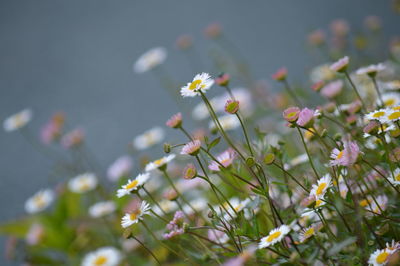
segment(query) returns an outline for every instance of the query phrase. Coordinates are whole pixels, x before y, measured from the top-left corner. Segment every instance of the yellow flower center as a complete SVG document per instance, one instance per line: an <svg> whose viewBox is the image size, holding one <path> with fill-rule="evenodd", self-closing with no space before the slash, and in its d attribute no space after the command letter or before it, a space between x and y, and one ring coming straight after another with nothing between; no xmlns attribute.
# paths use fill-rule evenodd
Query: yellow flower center
<svg viewBox="0 0 400 266"><path fill-rule="evenodd" d="M344 153L344 151L340 151L337 156L336 159L341 159Z"/></svg>
<svg viewBox="0 0 400 266"><path fill-rule="evenodd" d="M291 112L286 116L289 118L291 118L295 116L298 112Z"/></svg>
<svg viewBox="0 0 400 266"><path fill-rule="evenodd" d="M131 213L130 212L129 218L130 216L130 220L132 220L132 221L137 219L141 212L140 209L135 211Z"/></svg>
<svg viewBox="0 0 400 266"><path fill-rule="evenodd" d="M95 259L94 264L94 265L98 265L99 266L103 265L108 261L107 257L100 255L102 256L99 256Z"/></svg>
<svg viewBox="0 0 400 266"><path fill-rule="evenodd" d="M360 207L361 206L364 207L368 205L369 204L369 200L367 199L365 199L359 202Z"/></svg>
<svg viewBox="0 0 400 266"><path fill-rule="evenodd" d="M316 191L316 195L318 196L322 194L324 190L327 186L327 184L325 183L321 183L318 187Z"/></svg>
<svg viewBox="0 0 400 266"><path fill-rule="evenodd" d="M389 119L392 120L400 118L400 111L397 111L393 113L388 116Z"/></svg>
<svg viewBox="0 0 400 266"><path fill-rule="evenodd" d="M80 188L83 192L83 190L87 190L89 189L89 185L86 179L82 179L81 181L80 179L80 182L79 186L80 184Z"/></svg>
<svg viewBox="0 0 400 266"><path fill-rule="evenodd" d="M281 235L281 232L277 231L278 232L275 232L271 234L267 237L266 242L271 242L276 239Z"/></svg>
<svg viewBox="0 0 400 266"><path fill-rule="evenodd" d="M223 165L229 162L229 158L221 160L221 162L219 162Z"/></svg>
<svg viewBox="0 0 400 266"><path fill-rule="evenodd" d="M315 207L318 207L322 205L323 201L319 199L320 200L316 200L315 205Z"/></svg>
<svg viewBox="0 0 400 266"><path fill-rule="evenodd" d="M134 180L131 182L127 185L126 184L126 189L132 189L136 187L139 182L136 180Z"/></svg>
<svg viewBox="0 0 400 266"><path fill-rule="evenodd" d="M400 174L399 174L395 176L395 180L398 181L400 181Z"/></svg>
<svg viewBox="0 0 400 266"><path fill-rule="evenodd" d="M400 106L395 106L397 107L393 107L393 110L399 111L400 110Z"/></svg>
<svg viewBox="0 0 400 266"><path fill-rule="evenodd" d="M201 84L203 82L199 79L194 81L190 84L189 89L190 90L192 91L195 90L200 86L200 88L203 88L204 86L205 85Z"/></svg>
<svg viewBox="0 0 400 266"><path fill-rule="evenodd" d="M312 227L310 228L304 232L304 236L308 238L309 237L313 235L314 233L314 228Z"/></svg>
<svg viewBox="0 0 400 266"><path fill-rule="evenodd" d="M36 196L34 199L34 201L38 208L39 207L43 207L45 204L45 202L42 196Z"/></svg>
<svg viewBox="0 0 400 266"><path fill-rule="evenodd" d="M164 160L163 159L162 157L161 159L159 159L155 161L154 160L154 164L158 166L162 164Z"/></svg>
<svg viewBox="0 0 400 266"><path fill-rule="evenodd" d="M383 116L384 114L385 116L385 112L381 111L377 112L372 115L374 118L378 118Z"/></svg>
<svg viewBox="0 0 400 266"><path fill-rule="evenodd" d="M384 102L385 107L386 106L390 106L394 104L395 103L395 99L391 98L392 99L389 99L385 101Z"/></svg>
<svg viewBox="0 0 400 266"><path fill-rule="evenodd" d="M376 262L380 264L383 264L385 261L386 263L387 257L390 255L385 251L381 253L376 257Z"/></svg>

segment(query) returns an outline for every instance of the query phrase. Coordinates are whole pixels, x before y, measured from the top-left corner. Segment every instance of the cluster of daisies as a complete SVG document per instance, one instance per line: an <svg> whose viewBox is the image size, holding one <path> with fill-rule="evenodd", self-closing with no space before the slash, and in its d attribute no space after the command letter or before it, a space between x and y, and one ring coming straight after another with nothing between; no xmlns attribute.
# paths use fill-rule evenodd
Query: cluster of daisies
<svg viewBox="0 0 400 266"><path fill-rule="evenodd" d="M84 131L80 128L67 129L64 113L56 113L42 128L37 143L27 126L33 116L29 108L6 119L3 125L6 132L18 131L45 154L56 162L52 174L65 179L52 188L41 189L26 201L25 207L28 217L0 229L24 237L24 250L28 255L22 259L31 264L80 264L84 266L214 264L229 266L280 264L293 265L398 265L400 261L400 219L398 198L400 194L400 79L400 41L390 45L391 60L351 70L357 61L356 56L338 56L346 54L351 38L349 25L343 20L334 20L330 26L330 36L320 29L308 35L310 45L330 51L327 62L310 70L310 89L293 87L287 67L280 68L271 77L282 90L269 90L268 82L253 80L246 62L232 54L230 71L213 77L208 73L198 73L186 85L176 86L167 76L158 77L182 105L182 110L166 119L165 126L156 125L130 140L128 147L129 152L112 162L106 171L99 170L86 145ZM153 72L157 78L168 55L164 47L156 47L143 54L132 66L135 73ZM221 46L230 43L219 24L211 24L204 34ZM370 33L380 30L380 19L371 15L364 22ZM190 36L181 36L176 46L187 53L194 44ZM152 161L146 152L155 147L166 154ZM19 247L15 239L7 243L7 250L15 250ZM169 142L160 145L173 129L182 137L168 137ZM197 127L192 130L185 119L190 116ZM69 153L67 158L59 153L58 145ZM237 82L245 87L230 87Z"/></svg>

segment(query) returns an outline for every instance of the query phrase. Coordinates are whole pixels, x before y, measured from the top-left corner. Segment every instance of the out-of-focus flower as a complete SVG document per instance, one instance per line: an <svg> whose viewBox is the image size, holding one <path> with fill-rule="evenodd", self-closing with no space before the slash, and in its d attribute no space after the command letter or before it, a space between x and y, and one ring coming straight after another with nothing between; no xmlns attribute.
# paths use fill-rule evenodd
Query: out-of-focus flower
<svg viewBox="0 0 400 266"><path fill-rule="evenodd" d="M178 211L174 214L174 218L166 225L168 231L169 229L169 232L164 234L163 237L165 239L170 239L176 236L181 235L184 233L184 214L182 211Z"/></svg>
<svg viewBox="0 0 400 266"><path fill-rule="evenodd" d="M187 83L187 85L181 88L181 95L184 97L193 97L197 95L200 95L200 91L204 93L205 92L213 85L214 81L208 73L204 73L198 74L194 77L192 82Z"/></svg>
<svg viewBox="0 0 400 266"><path fill-rule="evenodd" d="M288 73L287 68L283 67L279 69L272 75L272 78L277 81L282 81L286 79Z"/></svg>
<svg viewBox="0 0 400 266"><path fill-rule="evenodd" d="M164 130L160 127L153 127L142 134L134 138L133 143L134 148L138 150L144 150L153 146L159 143L164 139L165 135Z"/></svg>
<svg viewBox="0 0 400 266"><path fill-rule="evenodd" d="M371 254L369 259L368 262L369 265L378 266L383 266L387 264L389 256L393 253L394 253L394 250L392 250L385 248L386 249L377 250Z"/></svg>
<svg viewBox="0 0 400 266"><path fill-rule="evenodd" d="M48 144L60 137L61 135L62 128L64 124L65 120L65 115L61 112L57 112L59 113L54 114L50 121L43 126L40 133L41 139L43 143Z"/></svg>
<svg viewBox="0 0 400 266"><path fill-rule="evenodd" d="M31 120L32 116L32 111L29 109L25 109L7 118L3 123L3 127L6 132L11 132L19 129L23 127Z"/></svg>
<svg viewBox="0 0 400 266"><path fill-rule="evenodd" d="M143 73L148 71L163 63L167 57L167 53L165 48L161 47L155 47L157 48L153 48L142 55L140 56L134 64L133 67L134 72L139 73Z"/></svg>
<svg viewBox="0 0 400 266"><path fill-rule="evenodd" d="M396 121L400 120L400 110L389 109L384 117L381 118L382 122L387 123L392 123Z"/></svg>
<svg viewBox="0 0 400 266"><path fill-rule="evenodd" d="M229 260L222 264L222 266L243 266L247 263L246 262L250 260L257 248L254 246L250 246L244 250L237 256Z"/></svg>
<svg viewBox="0 0 400 266"><path fill-rule="evenodd" d="M334 148L331 154L330 159L331 157L330 164L332 166L337 165L348 166L353 165L357 160L361 152L356 142L349 141L344 143L344 149L340 151L336 148Z"/></svg>
<svg viewBox="0 0 400 266"><path fill-rule="evenodd" d="M213 229L209 229L207 233L208 237L208 239L214 242L216 242L220 244L223 244L229 241L229 236L224 232L220 230Z"/></svg>
<svg viewBox="0 0 400 266"><path fill-rule="evenodd" d="M227 131L236 129L236 128L240 127L240 123L239 119L235 116L227 115L223 115L225 116L220 116L218 119L221 126L223 130ZM217 130L217 127L214 121L210 121L209 126L210 130L212 131Z"/></svg>
<svg viewBox="0 0 400 266"><path fill-rule="evenodd" d="M310 226L306 228L305 228L301 231L299 235L299 239L300 243L303 243L314 235L315 235L316 231L314 227L315 226Z"/></svg>
<svg viewBox="0 0 400 266"><path fill-rule="evenodd" d="M400 90L400 80L392 80L394 81L382 82L378 82L379 87L383 89L383 90L390 91L396 91Z"/></svg>
<svg viewBox="0 0 400 266"><path fill-rule="evenodd" d="M192 47L193 43L193 39L192 36L188 35L180 35L176 41L176 47L182 50L186 50Z"/></svg>
<svg viewBox="0 0 400 266"><path fill-rule="evenodd" d="M396 168L393 173L394 176L390 175L388 178L388 179L392 184L396 186L400 185L400 168Z"/></svg>
<svg viewBox="0 0 400 266"><path fill-rule="evenodd" d="M330 25L330 28L333 33L334 34L342 37L343 36L347 35L350 29L349 25L347 21L343 19L336 19L332 21Z"/></svg>
<svg viewBox="0 0 400 266"><path fill-rule="evenodd" d="M89 253L84 257L82 261L81 266L118 266L122 258L122 255L120 251L113 247L103 247Z"/></svg>
<svg viewBox="0 0 400 266"><path fill-rule="evenodd" d="M372 197L368 199L367 200L367 204L364 206L366 210L368 210L374 213L375 214L381 214L383 210L384 211L385 211L387 207L388 199L386 195L381 195L377 197L376 196L376 200L373 200Z"/></svg>
<svg viewBox="0 0 400 266"><path fill-rule="evenodd" d="M335 79L335 72L330 69L330 65L328 64L324 64L313 68L310 73L310 78L311 82L315 83L318 82L326 82L332 80L334 77Z"/></svg>
<svg viewBox="0 0 400 266"><path fill-rule="evenodd" d="M214 161L209 164L208 168L213 171L220 171L220 164L225 168L229 167L233 162L237 155L235 151L232 149L230 148L225 151L217 156L216 158L219 163L218 163Z"/></svg>
<svg viewBox="0 0 400 266"><path fill-rule="evenodd" d="M380 64L366 66L366 67L359 68L356 72L357 75L367 75L371 77L375 77L377 73L384 70L385 69L385 65L381 63L378 63Z"/></svg>
<svg viewBox="0 0 400 266"><path fill-rule="evenodd" d="M166 121L166 125L171 128L177 128L181 127L182 123L182 114L180 113L176 113L178 114L174 114L171 118Z"/></svg>
<svg viewBox="0 0 400 266"><path fill-rule="evenodd" d="M239 101L233 100L228 100L225 105L225 111L230 114L236 114L238 112L239 108Z"/></svg>
<svg viewBox="0 0 400 266"><path fill-rule="evenodd" d="M258 248L260 249L268 247L275 244L276 243L281 241L290 231L290 227L284 224L279 227L272 230L270 232L268 235L268 236L262 238L259 243Z"/></svg>
<svg viewBox="0 0 400 266"><path fill-rule="evenodd" d="M316 200L323 198L327 191L331 186L332 184L331 180L331 176L328 174L327 174L320 179L319 179L316 185L315 184L312 186L312 190L310 191L310 195L314 197L315 197Z"/></svg>
<svg viewBox="0 0 400 266"><path fill-rule="evenodd" d="M311 89L317 92L318 92L322 89L325 84L325 82L323 81L317 81L319 82L314 82L316 83L312 84Z"/></svg>
<svg viewBox="0 0 400 266"><path fill-rule="evenodd" d="M145 174L140 174L133 180L128 180L128 182L125 186L124 184L121 189L118 189L117 194L118 197L120 198L126 195L129 195L132 191L137 190L138 190L139 187L143 186L146 181L150 178L150 174L148 173L143 173Z"/></svg>
<svg viewBox="0 0 400 266"><path fill-rule="evenodd" d="M116 206L114 202L110 201L103 201L105 202L100 202L96 203L90 207L88 211L90 216L94 218L97 218L105 216L109 214L110 214L116 210Z"/></svg>
<svg viewBox="0 0 400 266"><path fill-rule="evenodd" d="M209 38L213 39L221 36L222 32L222 27L220 23L216 22L210 24L205 28L204 33L204 35Z"/></svg>
<svg viewBox="0 0 400 266"><path fill-rule="evenodd" d="M155 205L153 207L153 211L158 215L163 215L163 212L168 213L175 211L178 207L177 203L174 201L166 200L164 199L160 201L158 203L159 206ZM160 208L161 206L161 210Z"/></svg>
<svg viewBox="0 0 400 266"><path fill-rule="evenodd" d="M39 191L26 201L25 206L25 207L26 212L33 214L33 213L37 213L46 209L53 201L55 196L53 191L49 189L45 189Z"/></svg>
<svg viewBox="0 0 400 266"><path fill-rule="evenodd" d="M32 245L30 246L36 245L43 239L44 235L44 228L41 224L35 223L31 225L27 234L26 235L25 240L28 245Z"/></svg>
<svg viewBox="0 0 400 266"><path fill-rule="evenodd" d="M77 193L84 193L92 190L96 188L98 181L96 175L92 173L85 173L75 177L68 182L68 186L71 191Z"/></svg>
<svg viewBox="0 0 400 266"><path fill-rule="evenodd" d="M166 156L154 161L147 164L145 168L146 173L147 172L152 171L156 169L163 169L161 168L166 167L167 164L173 160L176 156L175 154L171 154L167 156Z"/></svg>
<svg viewBox="0 0 400 266"><path fill-rule="evenodd" d="M298 125L302 127L311 127L314 121L315 111L307 108L303 108L300 112L298 118L296 122L297 124Z"/></svg>
<svg viewBox="0 0 400 266"><path fill-rule="evenodd" d="M78 146L83 142L84 138L84 132L82 129L78 128L67 133L62 137L61 142L62 146L65 148L72 148Z"/></svg>
<svg viewBox="0 0 400 266"><path fill-rule="evenodd" d="M333 81L325 85L320 91L321 95L329 99L333 99L334 98L340 94L343 88L343 81L341 80L335 80L337 81Z"/></svg>
<svg viewBox="0 0 400 266"><path fill-rule="evenodd" d="M342 72L346 71L347 68L349 63L349 58L350 57L346 56L331 64L330 69L333 71L341 73Z"/></svg>
<svg viewBox="0 0 400 266"><path fill-rule="evenodd" d="M364 21L364 24L366 28L372 31L377 31L381 29L382 24L381 20L378 16L372 15L368 16L367 16Z"/></svg>
<svg viewBox="0 0 400 266"><path fill-rule="evenodd" d="M228 202L226 202L224 204L224 208L225 208L227 212L224 216L224 219L228 221L232 219L230 218L235 218L237 213L241 212L250 202L250 199L241 200L237 198L233 198L229 199L229 205ZM233 208L235 210L232 210L232 206Z"/></svg>
<svg viewBox="0 0 400 266"><path fill-rule="evenodd" d="M286 109L285 109L283 113L283 116L285 120L291 123L296 122L299 117L300 111L301 110L297 107L290 107Z"/></svg>
<svg viewBox="0 0 400 266"><path fill-rule="evenodd" d="M195 164L189 164L184 168L183 173L183 178L186 179L192 179L196 177L197 175L197 171L195 166L193 165Z"/></svg>
<svg viewBox="0 0 400 266"><path fill-rule="evenodd" d="M126 213L122 220L121 224L123 228L126 228L132 225L137 223L141 220L143 219L143 215L149 214L150 209L151 209L149 204L145 201L142 201L140 207L136 209L129 213Z"/></svg>
<svg viewBox="0 0 400 266"><path fill-rule="evenodd" d="M230 75L226 73L223 73L219 75L215 80L216 83L220 86L227 86L229 84L230 80Z"/></svg>
<svg viewBox="0 0 400 266"><path fill-rule="evenodd" d="M131 158L130 157L126 155L127 156L122 156L115 161L108 169L107 174L108 178L112 181L116 181L122 177L123 177L127 176L130 172L133 166L133 162Z"/></svg>
<svg viewBox="0 0 400 266"><path fill-rule="evenodd" d="M376 110L365 115L365 118L369 120L377 120L381 122L381 123L385 122L385 118L389 112L389 110L387 109L378 109L380 110Z"/></svg>
<svg viewBox="0 0 400 266"><path fill-rule="evenodd" d="M201 147L201 141L196 139L184 145L181 151L181 154L186 155L196 156L199 152Z"/></svg>
<svg viewBox="0 0 400 266"><path fill-rule="evenodd" d="M397 93L386 93L382 95L383 106L384 105L386 107L392 107L400 105L400 95Z"/></svg>
<svg viewBox="0 0 400 266"><path fill-rule="evenodd" d="M325 43L326 36L325 35L324 31L320 29L316 29L318 30L315 30L308 35L308 40L309 44L316 46L319 46Z"/></svg>

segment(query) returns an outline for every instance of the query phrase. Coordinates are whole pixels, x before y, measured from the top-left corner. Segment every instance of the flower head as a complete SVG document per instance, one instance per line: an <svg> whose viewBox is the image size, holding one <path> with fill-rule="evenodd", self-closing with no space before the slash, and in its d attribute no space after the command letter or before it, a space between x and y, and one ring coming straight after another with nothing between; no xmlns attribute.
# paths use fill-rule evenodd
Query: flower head
<svg viewBox="0 0 400 266"><path fill-rule="evenodd" d="M228 100L225 105L225 112L229 113L230 114L236 114L238 112L239 108L239 101L233 100Z"/></svg>
<svg viewBox="0 0 400 266"><path fill-rule="evenodd" d="M134 138L133 143L134 148L138 150L144 150L153 146L159 143L163 140L165 135L164 130L160 127L153 127L142 134Z"/></svg>
<svg viewBox="0 0 400 266"><path fill-rule="evenodd" d="M180 113L176 113L178 114L174 114L170 119L166 121L166 125L171 128L176 128L174 129L181 127L182 123L182 114Z"/></svg>
<svg viewBox="0 0 400 266"><path fill-rule="evenodd" d="M197 175L197 170L194 164L189 164L184 168L183 173L183 178L186 179L192 179L196 177Z"/></svg>
<svg viewBox="0 0 400 266"><path fill-rule="evenodd" d="M3 127L6 132L11 132L19 129L23 127L31 120L32 116L32 111L29 109L25 109L7 118L3 123Z"/></svg>
<svg viewBox="0 0 400 266"><path fill-rule="evenodd" d="M208 73L200 73L202 74L198 74L194 77L192 82L187 83L187 85L181 88L181 95L184 97L193 97L197 95L200 95L200 91L203 92L207 91L212 85L213 85L214 81Z"/></svg>
<svg viewBox="0 0 400 266"><path fill-rule="evenodd" d="M325 194L332 184L331 180L331 176L328 174L327 174L320 179L319 179L316 185L315 184L312 186L312 190L310 191L310 195L315 197L316 200L321 199Z"/></svg>
<svg viewBox="0 0 400 266"><path fill-rule="evenodd" d="M230 79L230 75L226 73L223 73L219 75L215 80L216 83L220 86L227 86L229 83Z"/></svg>
<svg viewBox="0 0 400 266"><path fill-rule="evenodd" d="M134 64L133 67L134 72L138 73L142 73L146 72L163 63L167 57L167 53L165 48L161 47L155 47L157 48L153 48L142 55L140 56Z"/></svg>
<svg viewBox="0 0 400 266"><path fill-rule="evenodd" d="M298 125L302 127L311 127L314 121L315 111L307 108L303 108L300 112L298 118L296 122L297 124Z"/></svg>
<svg viewBox="0 0 400 266"><path fill-rule="evenodd" d="M93 190L97 185L98 181L96 175L92 173L85 173L75 177L68 182L68 186L71 191L77 193L84 193Z"/></svg>
<svg viewBox="0 0 400 266"><path fill-rule="evenodd" d="M83 130L79 128L77 128L67 133L62 137L61 142L62 146L65 148L72 148L78 146L83 142L84 138L85 135Z"/></svg>
<svg viewBox="0 0 400 266"><path fill-rule="evenodd" d="M333 81L325 85L320 91L321 95L329 99L333 99L334 98L340 94L343 88L343 81L341 80L335 80L337 81Z"/></svg>
<svg viewBox="0 0 400 266"><path fill-rule="evenodd" d="M365 66L367 67L363 67L357 70L356 73L358 75L367 75L371 77L375 77L378 72L385 70L385 65L381 63L378 63L380 64Z"/></svg>
<svg viewBox="0 0 400 266"><path fill-rule="evenodd" d="M184 145L181 151L181 154L186 155L190 155L195 156L199 153L201 146L201 141L196 139Z"/></svg>
<svg viewBox="0 0 400 266"><path fill-rule="evenodd" d="M303 243L313 236L316 232L316 228L315 230L314 226L310 226L306 228L305 228L300 232L299 236L299 240L302 244Z"/></svg>
<svg viewBox="0 0 400 266"><path fill-rule="evenodd" d="M54 194L52 190L48 189L44 189L39 191L26 201L25 206L26 213L27 212L33 214L33 213L37 213L44 210L45 209L53 202L54 198Z"/></svg>
<svg viewBox="0 0 400 266"><path fill-rule="evenodd" d="M361 152L356 142L349 141L344 143L344 149L342 150L335 148L333 150L330 157L331 157L330 164L332 166L336 165L349 166L354 164L357 160Z"/></svg>
<svg viewBox="0 0 400 266"><path fill-rule="evenodd" d="M283 113L283 116L285 120L291 123L296 121L299 118L300 110L298 107L290 107L286 109L285 109Z"/></svg>
<svg viewBox="0 0 400 266"><path fill-rule="evenodd" d="M388 178L388 179L392 184L396 186L400 185L400 168L396 168L393 173L393 177L391 174Z"/></svg>
<svg viewBox="0 0 400 266"><path fill-rule="evenodd" d="M393 253L394 253L394 250L391 250L387 248L379 250L377 250L371 254L369 259L368 262L370 265L377 266L382 266L387 264L389 256Z"/></svg>
<svg viewBox="0 0 400 266"><path fill-rule="evenodd" d="M269 235L261 239L259 244L258 247L260 249L273 245L276 243L281 241L290 231L290 227L286 225L281 225L281 226L270 231Z"/></svg>
<svg viewBox="0 0 400 266"><path fill-rule="evenodd" d="M388 109L378 109L380 110L376 110L365 115L365 118L369 120L377 120L381 122L382 123L386 121L386 118L390 110Z"/></svg>
<svg viewBox="0 0 400 266"><path fill-rule="evenodd" d="M108 168L107 173L108 178L112 181L116 181L122 177L127 176L131 170L133 166L133 162L131 158L128 156L123 156L119 158Z"/></svg>
<svg viewBox="0 0 400 266"><path fill-rule="evenodd" d="M167 156L165 156L159 159L149 163L146 165L145 170L147 172L157 169L163 169L164 166L165 168L167 164L173 160L176 156L175 154L171 154Z"/></svg>
<svg viewBox="0 0 400 266"><path fill-rule="evenodd" d="M82 261L81 266L118 266L122 258L122 255L120 251L113 247L103 247L89 253L84 257Z"/></svg>
<svg viewBox="0 0 400 266"><path fill-rule="evenodd" d="M123 228L126 228L132 225L137 223L141 220L142 220L144 215L149 214L150 209L150 205L145 201L142 201L140 207L136 208L136 209L129 213L126 213L122 220L121 224Z"/></svg>
<svg viewBox="0 0 400 266"><path fill-rule="evenodd" d="M286 68L285 67L281 67L283 68L278 69L272 76L273 79L277 81L282 81L286 79L288 72Z"/></svg>
<svg viewBox="0 0 400 266"><path fill-rule="evenodd" d="M96 218L102 217L107 215L115 211L116 210L116 206L114 202L110 201L103 201L105 202L100 202L96 203L89 208L89 210L88 210L91 217Z"/></svg>
<svg viewBox="0 0 400 266"><path fill-rule="evenodd" d="M218 163L214 161L208 166L210 170L215 171L220 171L220 167L221 165L225 168L229 167L233 162L236 157L237 154L236 153L233 149L230 148L225 151L217 156L216 158L218 162Z"/></svg>
<svg viewBox="0 0 400 266"><path fill-rule="evenodd" d="M150 174L148 173L143 173L145 174L140 174L133 180L128 180L128 182L125 186L124 184L121 189L118 189L117 194L118 197L120 198L126 195L129 195L132 191L137 190L142 186L143 186L146 181L150 178Z"/></svg>
<svg viewBox="0 0 400 266"><path fill-rule="evenodd" d="M180 35L176 41L176 44L177 48L184 50L186 50L192 47L193 43L193 39L192 36L188 35L182 35L181 37Z"/></svg>
<svg viewBox="0 0 400 266"><path fill-rule="evenodd" d="M349 58L350 57L346 56L333 63L330 67L331 70L337 72L341 73L342 72L346 71L347 68L349 63Z"/></svg>

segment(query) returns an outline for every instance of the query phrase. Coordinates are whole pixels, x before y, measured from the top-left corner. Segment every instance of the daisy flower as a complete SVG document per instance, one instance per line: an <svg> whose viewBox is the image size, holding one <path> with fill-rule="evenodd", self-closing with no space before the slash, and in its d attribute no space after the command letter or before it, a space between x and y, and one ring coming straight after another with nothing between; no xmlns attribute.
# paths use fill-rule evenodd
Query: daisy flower
<svg viewBox="0 0 400 266"><path fill-rule="evenodd" d="M112 181L116 181L122 177L127 176L130 172L133 166L133 162L130 156L123 156L119 158L108 168L107 173L108 178Z"/></svg>
<svg viewBox="0 0 400 266"><path fill-rule="evenodd" d="M45 209L53 202L55 196L54 195L53 191L49 189L45 189L39 191L26 201L25 206L26 213L27 212L33 214L33 213L37 213L44 210Z"/></svg>
<svg viewBox="0 0 400 266"><path fill-rule="evenodd" d="M159 143L163 140L165 135L164 130L160 127L153 127L142 134L134 138L133 143L134 148L138 150L144 150L155 145Z"/></svg>
<svg viewBox="0 0 400 266"><path fill-rule="evenodd" d="M308 226L310 227L305 228L300 232L299 236L299 240L302 244L303 243L314 235L315 235L316 231L314 227L312 226Z"/></svg>
<svg viewBox="0 0 400 266"><path fill-rule="evenodd" d="M349 62L349 58L350 57L346 56L333 63L330 67L331 70L337 72L343 72L347 69Z"/></svg>
<svg viewBox="0 0 400 266"><path fill-rule="evenodd" d="M214 242L216 242L220 244L223 244L229 241L229 236L224 232L220 230L213 229L209 229L207 233L208 237L208 239Z"/></svg>
<svg viewBox="0 0 400 266"><path fill-rule="evenodd" d="M391 107L398 106L400 103L400 95L397 93L391 92L393 93L386 93L382 95L382 99L384 107Z"/></svg>
<svg viewBox="0 0 400 266"><path fill-rule="evenodd" d="M342 150L335 148L332 151L330 157L331 158L330 163L331 166L341 165L344 166L348 166L352 165L357 161L358 157L361 153L361 152L357 144L358 143L353 142L349 141L351 142L345 142L344 145L344 149Z"/></svg>
<svg viewBox="0 0 400 266"><path fill-rule="evenodd" d="M150 206L146 201L142 201L141 206L132 212L124 214L126 215L122 218L122 220L121 224L123 228L126 228L132 225L137 223L141 220L143 219L143 215L149 214Z"/></svg>
<svg viewBox="0 0 400 266"><path fill-rule="evenodd" d="M296 122L297 124L298 125L302 127L311 127L314 121L314 117L316 113L316 111L306 108L304 108L300 111L299 116Z"/></svg>
<svg viewBox="0 0 400 266"><path fill-rule="evenodd" d="M378 109L380 110L376 110L365 115L365 118L369 120L377 120L381 122L382 124L385 120L385 116L386 117L390 110L388 109Z"/></svg>
<svg viewBox="0 0 400 266"><path fill-rule="evenodd" d="M31 120L32 116L32 111L29 109L25 109L7 118L3 123L3 127L6 132L11 132L19 129L23 127Z"/></svg>
<svg viewBox="0 0 400 266"><path fill-rule="evenodd" d="M180 113L176 113L178 114L174 114L170 119L166 121L166 125L171 128L177 128L181 127L182 123L182 114Z"/></svg>
<svg viewBox="0 0 400 266"><path fill-rule="evenodd" d="M270 231L269 235L261 239L259 244L258 247L260 249L271 246L280 241L290 232L290 227L286 225L281 225L281 226Z"/></svg>
<svg viewBox="0 0 400 266"><path fill-rule="evenodd" d="M129 179L127 184L122 186L122 188L117 190L117 196L120 198L126 195L129 195L132 191L136 190L140 187L149 179L150 175L149 173L143 173L145 174L140 174L133 180L131 180Z"/></svg>
<svg viewBox="0 0 400 266"><path fill-rule="evenodd" d="M385 69L385 67L383 63L378 63L380 64L373 64L365 67L359 68L356 72L357 75L365 75L365 74L371 77L375 77L377 73Z"/></svg>
<svg viewBox="0 0 400 266"><path fill-rule="evenodd" d="M369 205L368 203L365 207L365 209L373 212L377 214L381 214L383 210L384 211L385 211L387 207L388 200L387 196L383 195L379 195L381 196L376 197L376 203L374 199L369 199Z"/></svg>
<svg viewBox="0 0 400 266"><path fill-rule="evenodd" d="M118 266L122 258L122 255L120 251L113 247L103 247L89 253L84 257L82 261L81 266Z"/></svg>
<svg viewBox="0 0 400 266"><path fill-rule="evenodd" d="M317 184L315 184L312 186L312 190L310 191L310 195L315 197L316 200L321 199L325 194L332 184L331 177L328 173L318 180Z"/></svg>
<svg viewBox="0 0 400 266"><path fill-rule="evenodd" d="M388 178L391 183L396 186L399 185L400 185L400 168L396 168L394 171L394 178L391 174Z"/></svg>
<svg viewBox="0 0 400 266"><path fill-rule="evenodd" d="M229 115L225 115L218 118L220 124L223 130L227 131L236 129L236 128L240 127L240 123L239 119L235 116ZM212 131L217 130L217 126L214 121L210 121L209 126L210 130Z"/></svg>
<svg viewBox="0 0 400 266"><path fill-rule="evenodd" d="M193 97L197 95L200 95L200 91L204 92L210 88L213 85L214 81L208 73L200 73L202 74L198 74L194 77L192 82L190 82L185 86L181 88L181 95L184 97Z"/></svg>
<svg viewBox="0 0 400 266"><path fill-rule="evenodd" d="M165 48L161 47L155 47L157 48L153 48L142 55L140 56L134 64L133 67L134 72L138 73L142 73L146 72L163 63L167 57L167 53Z"/></svg>
<svg viewBox="0 0 400 266"><path fill-rule="evenodd" d="M181 151L181 154L184 155L189 155L196 156L200 150L201 146L201 141L196 139L184 145Z"/></svg>
<svg viewBox="0 0 400 266"><path fill-rule="evenodd" d="M342 91L343 87L344 84L342 80L337 80L329 83L322 87L320 90L321 95L329 99L332 99L339 95Z"/></svg>
<svg viewBox="0 0 400 266"><path fill-rule="evenodd" d="M290 122L294 122L299 118L300 110L298 107L289 107L283 111L283 116L286 121L292 123Z"/></svg>
<svg viewBox="0 0 400 266"><path fill-rule="evenodd" d="M214 161L210 164L209 164L208 168L213 171L220 171L220 164L225 167L225 168L230 166L233 162L236 157L236 152L232 149L230 148L225 151L217 156L216 159L217 159L219 163L218 163Z"/></svg>
<svg viewBox="0 0 400 266"><path fill-rule="evenodd" d="M370 265L377 266L382 266L387 264L389 256L393 253L394 253L394 251L386 248L385 249L377 250L373 253L371 254L369 259L368 262Z"/></svg>
<svg viewBox="0 0 400 266"><path fill-rule="evenodd" d="M97 186L98 182L97 177L92 173L85 173L80 175L79 175L72 179L68 182L68 186L71 191L77 193L84 193L93 190Z"/></svg>
<svg viewBox="0 0 400 266"><path fill-rule="evenodd" d="M147 172L152 171L156 169L160 169L161 170L164 166L165 168L167 164L173 160L176 156L175 154L171 154L167 156L165 156L159 159L149 163L146 165L145 170Z"/></svg>
<svg viewBox="0 0 400 266"><path fill-rule="evenodd" d="M114 202L110 201L105 201L103 202L99 202L91 206L88 211L90 216L94 218L97 218L105 216L115 211L116 210L116 206Z"/></svg>
<svg viewBox="0 0 400 266"><path fill-rule="evenodd" d="M400 110L389 109L385 116L382 118L382 122L387 123L391 123L400 120Z"/></svg>
<svg viewBox="0 0 400 266"><path fill-rule="evenodd" d="M230 206L227 201L223 205L227 212L224 216L224 219L228 221L231 220L232 217L235 218L237 213L241 212L249 203L251 199L247 199L242 201L237 198L235 198L229 199ZM234 210L231 209L230 204L233 208Z"/></svg>

